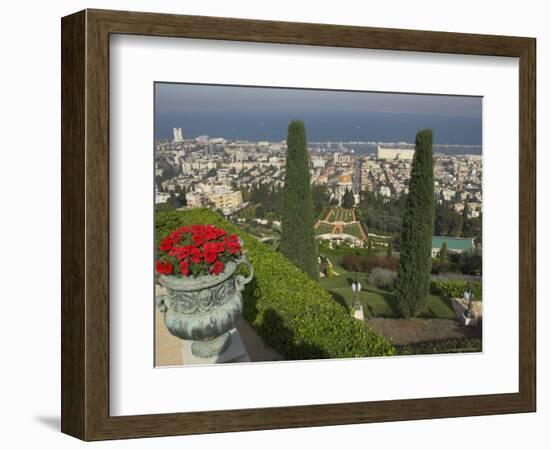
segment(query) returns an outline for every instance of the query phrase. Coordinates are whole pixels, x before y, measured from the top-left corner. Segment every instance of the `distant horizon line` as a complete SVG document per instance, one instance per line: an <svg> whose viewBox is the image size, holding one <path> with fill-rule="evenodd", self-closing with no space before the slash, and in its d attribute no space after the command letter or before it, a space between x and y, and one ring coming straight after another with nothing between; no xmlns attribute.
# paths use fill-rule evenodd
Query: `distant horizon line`
<svg viewBox="0 0 550 450"><path fill-rule="evenodd" d="M329 140L308 140L307 143L310 144L344 143L351 144L369 144L373 145L380 144L397 144L414 146L414 142L398 141L350 140L336 139L331 139ZM229 142L243 141L248 142L259 142L278 143L285 142L286 139L275 140L263 139L255 140L247 138L226 138L222 136L214 136L203 134L193 137L184 138L184 141L196 140L200 137L205 136L214 140L219 139L223 139ZM474 147L482 147L483 143L477 144L445 143L433 143L433 146L448 147L463 147L467 148ZM174 142L173 136L167 137L165 136L161 138L155 138L155 142L166 140Z"/></svg>

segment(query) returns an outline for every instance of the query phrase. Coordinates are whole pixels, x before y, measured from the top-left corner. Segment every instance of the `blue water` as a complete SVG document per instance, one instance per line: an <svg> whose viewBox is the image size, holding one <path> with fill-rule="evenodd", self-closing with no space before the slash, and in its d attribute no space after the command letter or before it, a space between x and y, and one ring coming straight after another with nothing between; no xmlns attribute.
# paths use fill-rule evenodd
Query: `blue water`
<svg viewBox="0 0 550 450"><path fill-rule="evenodd" d="M301 113L301 117L294 117L292 113L270 112L261 114L244 111L237 114L230 114L219 112L190 112L158 113L155 119L155 139L172 138L172 127L181 127L185 138L193 138L201 135L255 141L280 141L286 138L288 122L293 119L300 119L305 122L308 141L349 141L414 142L416 131L425 128L431 128L434 133L434 144L443 144L481 145L482 140L482 128L481 119L468 117L389 113L344 113L336 115L325 111Z"/></svg>

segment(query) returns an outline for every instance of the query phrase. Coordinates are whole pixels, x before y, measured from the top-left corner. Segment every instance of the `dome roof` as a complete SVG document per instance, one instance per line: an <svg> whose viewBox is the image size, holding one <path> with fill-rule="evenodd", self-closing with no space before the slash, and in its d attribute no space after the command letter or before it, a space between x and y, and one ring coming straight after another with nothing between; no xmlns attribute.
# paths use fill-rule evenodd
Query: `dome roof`
<svg viewBox="0 0 550 450"><path fill-rule="evenodd" d="M352 183L352 179L350 175L342 175L338 177L338 179L337 183L340 185L351 185Z"/></svg>

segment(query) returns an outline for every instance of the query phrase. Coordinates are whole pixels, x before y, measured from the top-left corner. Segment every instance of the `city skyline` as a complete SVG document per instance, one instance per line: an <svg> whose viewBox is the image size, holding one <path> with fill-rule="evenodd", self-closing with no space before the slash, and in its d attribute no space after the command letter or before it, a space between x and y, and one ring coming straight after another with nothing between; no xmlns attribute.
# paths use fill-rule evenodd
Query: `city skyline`
<svg viewBox="0 0 550 450"><path fill-rule="evenodd" d="M298 118L305 122L309 141L348 141L414 142L414 133L421 128L430 128L434 130L435 144L482 145L482 97L323 90L164 83L155 83L155 139L171 139L174 128L182 128L184 138L194 138L203 134L234 140L239 139L255 141L282 141L286 135L286 126L290 120Z"/></svg>

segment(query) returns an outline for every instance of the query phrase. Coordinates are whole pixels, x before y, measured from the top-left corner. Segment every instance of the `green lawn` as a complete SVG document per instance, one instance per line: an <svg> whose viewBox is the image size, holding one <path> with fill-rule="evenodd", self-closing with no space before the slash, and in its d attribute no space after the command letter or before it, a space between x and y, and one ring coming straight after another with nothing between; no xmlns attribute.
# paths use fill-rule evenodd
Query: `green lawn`
<svg viewBox="0 0 550 450"><path fill-rule="evenodd" d="M318 218L318 220L325 220L325 219L331 208L329 207L324 207Z"/></svg>
<svg viewBox="0 0 550 450"><path fill-rule="evenodd" d="M362 286L362 290L359 294L359 299L362 305L366 317L399 317L396 311L396 302L395 295L391 292L383 290L371 285L366 282L366 274L358 274L358 279ZM346 271L332 259L335 271L340 274L331 278L323 278L319 281L323 287L330 292L335 300L341 304L345 304L350 308L354 301L354 295L351 288L351 285L355 278L355 274ZM430 295L427 305L426 310L421 313L419 317L430 318L434 318L455 319L456 317L450 302L446 297Z"/></svg>
<svg viewBox="0 0 550 450"><path fill-rule="evenodd" d="M323 242L319 242L319 250L320 254L329 258L334 265L340 267L338 263L343 256L350 254L356 254L365 256L369 256L369 250L366 248L354 248L352 249L344 247L340 248L329 248L327 244ZM370 253L374 255L378 254L381 255L385 255L386 250L383 248L377 248L375 247ZM345 272L345 268L341 270Z"/></svg>
<svg viewBox="0 0 550 450"><path fill-rule="evenodd" d="M333 222L337 221L338 213L338 208L333 208L331 211L330 216L329 214L328 220L329 222Z"/></svg>
<svg viewBox="0 0 550 450"><path fill-rule="evenodd" d="M330 222L335 222L340 221L349 222L353 221L353 209L345 209L341 207L332 207L329 215L327 219ZM324 220L329 210L323 210L321 215L320 220Z"/></svg>
<svg viewBox="0 0 550 450"><path fill-rule="evenodd" d="M351 209L343 209L342 211L343 215L343 219L341 219L345 222L351 222L353 219L353 213Z"/></svg>
<svg viewBox="0 0 550 450"><path fill-rule="evenodd" d="M318 235L327 234L332 232L333 227L334 226L323 223L322 223L315 229L315 233L318 237Z"/></svg>
<svg viewBox="0 0 550 450"><path fill-rule="evenodd" d="M351 235L360 239L362 239L362 235L358 224L353 224L355 225L345 225L344 228L344 233L347 234Z"/></svg>
<svg viewBox="0 0 550 450"><path fill-rule="evenodd" d="M241 218L252 219L256 218L256 210L259 205L255 204L253 204L241 210L236 213L236 216Z"/></svg>

